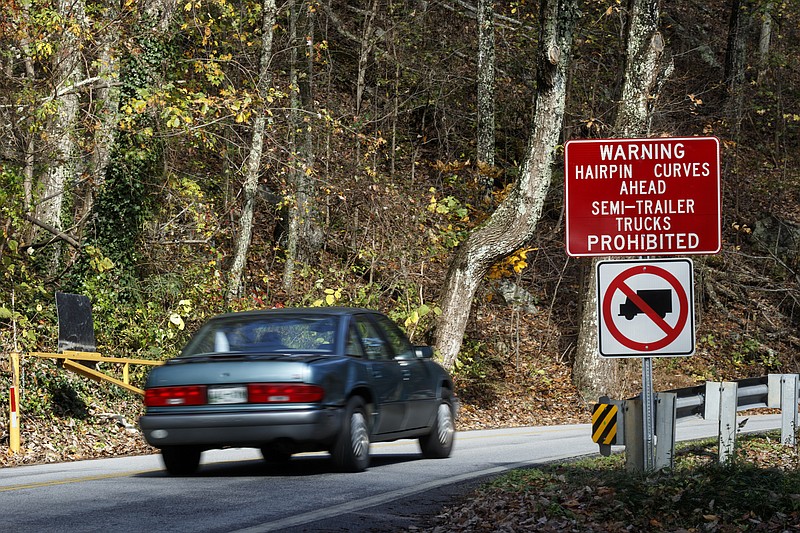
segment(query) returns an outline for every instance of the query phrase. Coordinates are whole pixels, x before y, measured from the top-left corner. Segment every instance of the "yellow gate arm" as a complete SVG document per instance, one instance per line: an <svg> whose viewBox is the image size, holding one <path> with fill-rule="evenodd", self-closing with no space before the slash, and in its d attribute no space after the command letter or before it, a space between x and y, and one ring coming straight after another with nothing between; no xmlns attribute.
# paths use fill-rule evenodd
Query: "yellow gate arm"
<svg viewBox="0 0 800 533"><path fill-rule="evenodd" d="M65 351L61 353L35 352L22 353L10 352L12 372L12 380L10 390L10 396L9 453L18 453L20 449L20 421L21 417L19 401L19 378L20 356L32 356L42 358L62 359L65 368L96 381L106 381L144 396L144 391L130 384L129 377L129 366L133 364L156 366L164 365L163 361L127 358L107 357L95 352ZM79 361L103 362L123 365L123 381L80 363Z"/></svg>
<svg viewBox="0 0 800 533"><path fill-rule="evenodd" d="M133 392L143 395L145 391L130 384L129 377L129 368L132 364L156 366L164 365L164 361L159 361L144 359L109 357L104 356L97 352L66 351L60 353L30 352L25 355L43 358L52 358L64 360L64 367L88 378L98 381L107 381ZM106 362L123 365L123 380L118 379L76 361Z"/></svg>

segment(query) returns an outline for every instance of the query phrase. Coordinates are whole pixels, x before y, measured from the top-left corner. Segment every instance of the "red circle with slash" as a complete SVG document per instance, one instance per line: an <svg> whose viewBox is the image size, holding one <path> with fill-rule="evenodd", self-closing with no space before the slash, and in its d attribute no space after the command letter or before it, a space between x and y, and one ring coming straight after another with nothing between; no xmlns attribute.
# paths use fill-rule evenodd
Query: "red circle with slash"
<svg viewBox="0 0 800 533"><path fill-rule="evenodd" d="M661 349L669 345L679 337L687 322L689 308L687 295L678 279L668 271L655 265L638 265L624 271L611 281L605 293L602 306L602 311L607 329L614 339L627 348L641 352L653 352ZM612 308L612 296L619 290L664 332L664 336L653 342L640 342L625 336L618 328L614 322ZM663 318L626 283L629 278L642 274L650 274L659 277L668 282L677 295L679 312L677 321L673 327Z"/></svg>

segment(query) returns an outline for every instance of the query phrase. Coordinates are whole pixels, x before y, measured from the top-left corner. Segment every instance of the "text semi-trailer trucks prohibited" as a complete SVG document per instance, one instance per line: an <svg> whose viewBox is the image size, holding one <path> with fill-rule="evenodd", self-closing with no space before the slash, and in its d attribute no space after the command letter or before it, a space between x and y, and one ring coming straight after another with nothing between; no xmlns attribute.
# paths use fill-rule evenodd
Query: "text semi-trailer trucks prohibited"
<svg viewBox="0 0 800 533"><path fill-rule="evenodd" d="M721 246L719 140L714 137L687 137L683 138L615 139L570 140L565 147L566 252L572 256L634 256L712 254L717 253Z"/></svg>
<svg viewBox="0 0 800 533"><path fill-rule="evenodd" d="M694 354L695 344L693 290L693 265L691 259L663 259L659 260L629 260L599 261L597 267L597 284L599 352L602 357L623 357L688 356Z"/></svg>

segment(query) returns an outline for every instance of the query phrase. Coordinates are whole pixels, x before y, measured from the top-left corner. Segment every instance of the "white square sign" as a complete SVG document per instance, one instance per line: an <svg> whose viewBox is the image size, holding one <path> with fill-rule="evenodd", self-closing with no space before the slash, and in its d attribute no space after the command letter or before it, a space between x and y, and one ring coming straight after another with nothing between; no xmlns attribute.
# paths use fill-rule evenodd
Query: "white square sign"
<svg viewBox="0 0 800 533"><path fill-rule="evenodd" d="M688 356L693 354L695 349L695 334L693 288L693 262L689 259L619 260L597 262L597 284L599 352L602 357L643 357Z"/></svg>

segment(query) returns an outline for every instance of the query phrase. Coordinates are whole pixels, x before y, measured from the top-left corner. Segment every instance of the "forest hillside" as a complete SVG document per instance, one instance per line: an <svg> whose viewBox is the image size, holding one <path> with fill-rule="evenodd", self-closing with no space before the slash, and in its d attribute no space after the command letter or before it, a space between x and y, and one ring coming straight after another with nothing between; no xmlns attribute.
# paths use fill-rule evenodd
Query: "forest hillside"
<svg viewBox="0 0 800 533"><path fill-rule="evenodd" d="M576 386L573 371L591 260L565 254L564 143L571 139L619 137L615 124L627 57L626 39L631 2L584 0L568 55L542 41L550 0L322 1L172 0L109 3L0 0L0 341L2 379L11 379L7 353L57 350L56 291L86 295L91 300L98 350L107 356L164 359L173 355L207 317L230 310L315 305L376 307L396 320L418 344L435 342L449 269L459 248L515 191L533 138L534 101L543 89L541 58L566 66L566 104L557 143L548 154L552 176L532 238L487 267L471 303L463 339L452 367L463 404L461 428L586 421L596 391ZM655 361L656 390L800 369L800 4L777 0L680 0L661 3L656 40L664 67L648 101L648 137L715 136L721 141L722 247L718 254L695 256L696 351L694 356ZM125 427L140 411L138 396L69 374L50 360L23 357L21 401L29 461L125 452L143 445ZM640 362L620 361L612 382L600 385L618 397L640 391ZM131 378L141 385L146 369L138 368ZM8 405L8 387L0 387L0 403ZM0 419L6 441L7 412Z"/></svg>

